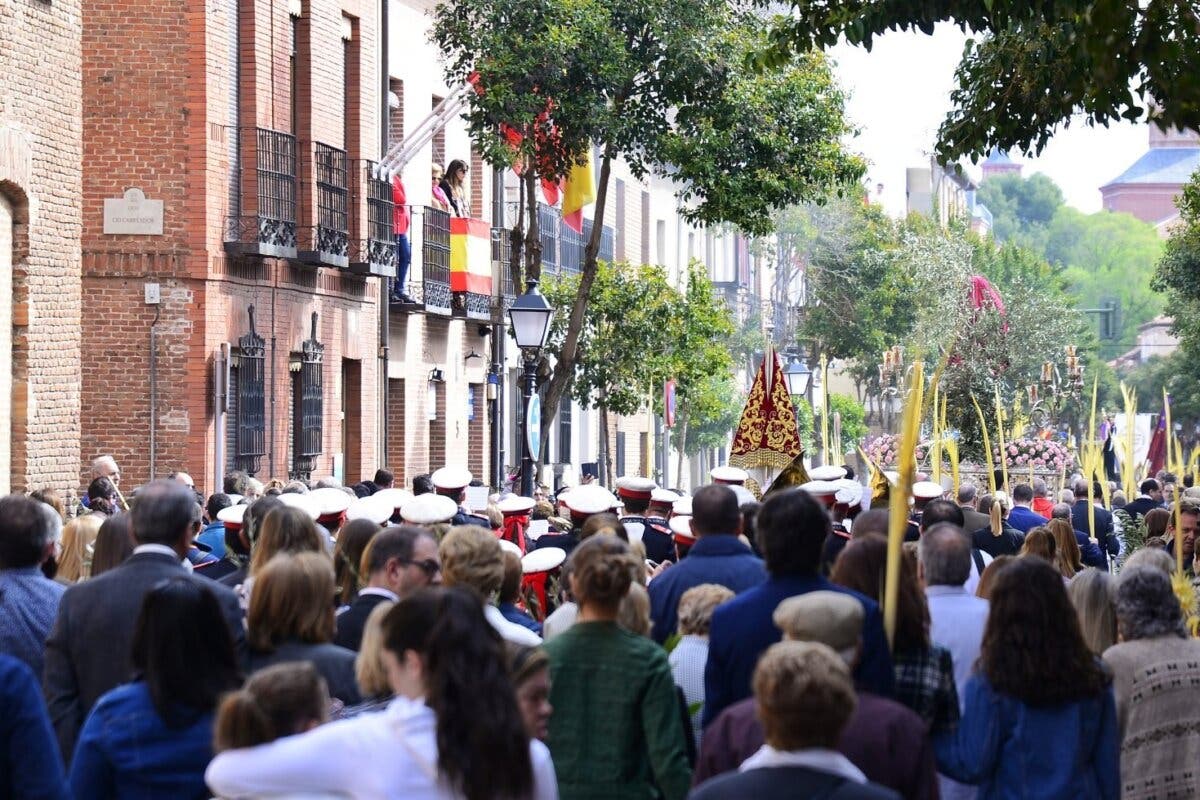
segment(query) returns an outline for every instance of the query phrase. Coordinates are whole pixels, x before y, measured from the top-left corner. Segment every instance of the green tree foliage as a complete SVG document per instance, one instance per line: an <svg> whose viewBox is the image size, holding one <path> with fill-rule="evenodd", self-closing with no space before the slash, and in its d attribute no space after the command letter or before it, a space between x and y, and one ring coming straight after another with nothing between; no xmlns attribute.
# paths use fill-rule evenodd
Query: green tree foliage
<svg viewBox="0 0 1200 800"><path fill-rule="evenodd" d="M593 212L596 219L604 219L613 160L620 157L639 179L651 172L671 176L685 169L686 214L697 220L727 222L748 231L764 231L772 207L825 192L827 180L841 185L858 177L864 166L840 144L848 128L842 115L842 95L832 87L827 64L818 55L778 70L751 71L745 53L766 44L766 22L721 0L459 0L437 6L433 37L446 57L446 79L452 86L474 80L479 90L469 94L467 114L473 138L483 142L489 163L521 167L525 189L521 200L529 222L514 229L513 285L522 285L522 252L525 271L536 278L541 270L536 224L536 176L559 178L594 142L599 152L599 180ZM544 394L546 431L576 372L603 226L595 225L585 249L578 293L562 313L566 326ZM504 150L512 130L521 135L517 153Z"/></svg>
<svg viewBox="0 0 1200 800"><path fill-rule="evenodd" d="M956 74L957 87L951 94L952 109L938 131L937 153L945 164L963 155L984 155L993 147L1040 151L1056 128L1073 122L1094 125L1150 117L1167 127L1200 128L1200 48L1194 47L1197 25L1196 9L1188 4L1099 2L1095 0L951 0L947 2L851 0L829 3L792 2L788 14L778 17L771 50L760 60L767 65L814 48L829 48L841 41L870 48L875 37L895 29L932 33L936 22L950 22L978 36L967 44Z"/></svg>
<svg viewBox="0 0 1200 800"><path fill-rule="evenodd" d="M913 306L917 299L907 274L896 268L889 254L899 245L897 228L879 207L844 198L790 209L778 216L779 236L786 259L804 264L808 297L798 334L814 358L821 354L850 361L852 374L859 383L871 381L882 350L905 337L913 328Z"/></svg>
<svg viewBox="0 0 1200 800"><path fill-rule="evenodd" d="M1106 300L1116 300L1120 306L1119 323L1116 338L1101 344L1100 357L1110 360L1133 347L1138 327L1163 312L1161 299L1150 289L1155 265L1163 245L1154 227L1127 214L1104 211L1088 215L1063 204L1060 189L1048 178L1039 174L1026 178L1010 174L988 178L980 188L980 198L993 213L996 239L1032 250L1051 267L1045 278L1048 292L1066 288L1080 308L1098 308Z"/></svg>
<svg viewBox="0 0 1200 800"><path fill-rule="evenodd" d="M1167 310L1174 319L1174 332L1179 335L1183 349L1191 359L1190 374L1196 374L1195 359L1200 356L1200 172L1185 187L1177 202L1180 212L1180 222L1173 230L1166 244L1153 279L1153 288L1165 297Z"/></svg>
<svg viewBox="0 0 1200 800"><path fill-rule="evenodd" d="M862 403L850 396L836 393L831 393L828 397L831 415L830 422L830 436L833 437L833 413L839 414L841 421L841 435L838 443L841 453L853 453L868 433L868 429L865 419L865 409Z"/></svg>
<svg viewBox="0 0 1200 800"><path fill-rule="evenodd" d="M1027 178L1010 173L987 178L979 187L978 198L993 214L993 232L996 238L1002 241L1014 241L1028 244L1038 248L1044 239L1045 231L1064 202L1061 190L1052 180L1044 175L1035 174Z"/></svg>
<svg viewBox="0 0 1200 800"><path fill-rule="evenodd" d="M1171 397L1172 422L1179 422L1183 427L1182 437L1184 441L1194 440L1195 425L1200 424L1200 383L1197 379L1193 358L1183 349L1169 355L1152 358L1128 376L1130 382L1137 392L1139 411L1157 413L1161 411L1164 387ZM1107 407L1121 410L1119 405L1115 404Z"/></svg>

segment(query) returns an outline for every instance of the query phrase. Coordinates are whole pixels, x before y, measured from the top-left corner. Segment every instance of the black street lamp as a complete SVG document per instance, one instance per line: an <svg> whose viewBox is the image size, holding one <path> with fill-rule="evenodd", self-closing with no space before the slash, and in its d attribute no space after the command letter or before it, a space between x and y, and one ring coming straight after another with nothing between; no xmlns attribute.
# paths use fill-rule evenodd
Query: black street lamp
<svg viewBox="0 0 1200 800"><path fill-rule="evenodd" d="M516 299L508 312L515 341L522 353L523 368L522 381L523 413L518 427L522 433L521 496L533 497L535 463L540 454L540 398L536 393L536 370L539 356L547 341L554 309L538 290L536 280L528 280L526 292Z"/></svg>

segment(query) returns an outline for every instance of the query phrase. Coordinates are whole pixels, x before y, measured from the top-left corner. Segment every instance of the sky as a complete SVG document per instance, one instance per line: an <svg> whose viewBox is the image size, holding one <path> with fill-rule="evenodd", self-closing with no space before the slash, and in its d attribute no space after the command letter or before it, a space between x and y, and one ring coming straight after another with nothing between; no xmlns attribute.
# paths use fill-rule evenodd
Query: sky
<svg viewBox="0 0 1200 800"><path fill-rule="evenodd" d="M883 206L894 216L905 212L905 168L928 165L937 129L950 107L949 96L966 37L952 25L940 24L931 37L918 33L891 32L876 40L872 52L842 44L832 51L836 72L849 97L847 109L851 122L861 130L850 146L869 159L868 178L873 195L876 184L883 183ZM1025 164L1024 174L1045 173L1062 188L1067 203L1086 213L1101 210L1100 187L1124 171L1147 149L1148 126L1126 123L1108 128L1089 128L1078 122L1056 133L1038 159L1011 152L1011 157ZM979 168L967 166L968 173L978 179Z"/></svg>

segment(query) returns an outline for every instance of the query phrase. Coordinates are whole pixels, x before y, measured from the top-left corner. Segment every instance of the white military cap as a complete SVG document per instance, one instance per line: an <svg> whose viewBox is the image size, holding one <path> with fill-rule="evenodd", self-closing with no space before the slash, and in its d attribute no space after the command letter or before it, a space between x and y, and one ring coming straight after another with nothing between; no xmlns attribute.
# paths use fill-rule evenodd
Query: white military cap
<svg viewBox="0 0 1200 800"><path fill-rule="evenodd" d="M737 498L738 505L741 506L751 503L757 502L757 500L752 492L744 486L739 484L732 484L728 486L734 493Z"/></svg>
<svg viewBox="0 0 1200 800"><path fill-rule="evenodd" d="M555 547L542 547L531 551L522 558L522 572L526 575L548 572L562 565L566 559L566 553L564 549Z"/></svg>
<svg viewBox="0 0 1200 800"><path fill-rule="evenodd" d="M448 522L458 513L458 507L454 500L448 497L434 493L427 493L418 496L404 505L401 510L401 517L406 522L421 525L429 525Z"/></svg>
<svg viewBox="0 0 1200 800"><path fill-rule="evenodd" d="M583 517L610 511L618 502L616 497L609 491L603 487L592 484L575 487L561 496L560 500L562 504L566 506L575 517Z"/></svg>
<svg viewBox="0 0 1200 800"><path fill-rule="evenodd" d="M675 502L680 499L681 495L667 489L657 488L651 492L651 502L655 504L664 505L671 505Z"/></svg>
<svg viewBox="0 0 1200 800"><path fill-rule="evenodd" d="M288 493L284 492L277 497L284 505L304 510L315 521L320 515L320 509L318 503L311 498L310 494Z"/></svg>
<svg viewBox="0 0 1200 800"><path fill-rule="evenodd" d="M616 480L617 495L622 498L633 499L649 500L657 486L656 482L649 478L638 476L622 476Z"/></svg>
<svg viewBox="0 0 1200 800"><path fill-rule="evenodd" d="M713 481L717 483L730 484L741 484L750 478L749 474L746 470L736 467L728 465L724 465L713 468L710 472L710 476Z"/></svg>
<svg viewBox="0 0 1200 800"><path fill-rule="evenodd" d="M532 498L523 497L515 495L512 495L497 503L498 510L505 515L514 515L527 513L533 509L536 504Z"/></svg>
<svg viewBox="0 0 1200 800"><path fill-rule="evenodd" d="M391 517L395 510L388 498L379 498L378 494L354 500L346 511L346 521L361 519L366 519L378 525L384 525Z"/></svg>
<svg viewBox="0 0 1200 800"><path fill-rule="evenodd" d="M846 478L842 478L833 482L837 487L835 498L836 503L846 505L853 507L861 503L864 490L863 485L854 480Z"/></svg>
<svg viewBox="0 0 1200 800"><path fill-rule="evenodd" d="M815 481L828 481L830 482L845 478L846 474L846 470L842 467L830 465L822 465L809 470L810 478Z"/></svg>
<svg viewBox="0 0 1200 800"><path fill-rule="evenodd" d="M827 505L832 505L836 494L839 488L837 484L831 481L821 480L812 480L798 487L812 496L818 501Z"/></svg>
<svg viewBox="0 0 1200 800"><path fill-rule="evenodd" d="M464 467L446 466L434 472L431 476L431 481L438 490L447 492L464 489L471 483L473 476L471 472Z"/></svg>
<svg viewBox="0 0 1200 800"><path fill-rule="evenodd" d="M918 499L929 500L940 498L945 492L942 486L938 483L930 481L921 481L913 484L912 491L913 497Z"/></svg>
<svg viewBox="0 0 1200 800"><path fill-rule="evenodd" d="M684 496L675 501L672 507L672 512L673 516L692 516L692 496Z"/></svg>
<svg viewBox="0 0 1200 800"><path fill-rule="evenodd" d="M348 508L355 498L340 489L332 488L318 488L310 492L307 496L318 505L318 521L332 521L340 517Z"/></svg>
<svg viewBox="0 0 1200 800"><path fill-rule="evenodd" d="M249 506L242 504L227 507L219 511L216 518L223 523L226 529L231 529L236 530L241 528L243 523L244 515Z"/></svg>
<svg viewBox="0 0 1200 800"><path fill-rule="evenodd" d="M370 496L382 503L386 503L390 504L394 511L402 508L405 504L413 499L413 494L406 490L398 488L389 488L381 490Z"/></svg>
<svg viewBox="0 0 1200 800"><path fill-rule="evenodd" d="M691 529L692 516L673 516L668 524L676 542L687 545L694 543L695 537Z"/></svg>

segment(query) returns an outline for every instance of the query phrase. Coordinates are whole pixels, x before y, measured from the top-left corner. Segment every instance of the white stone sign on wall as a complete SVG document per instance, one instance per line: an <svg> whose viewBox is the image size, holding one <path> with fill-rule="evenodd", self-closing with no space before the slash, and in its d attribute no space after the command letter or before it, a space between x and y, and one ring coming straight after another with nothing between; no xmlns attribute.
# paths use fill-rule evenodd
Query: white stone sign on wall
<svg viewBox="0 0 1200 800"><path fill-rule="evenodd" d="M126 190L122 198L104 199L103 234L150 235L163 235L164 204L162 200L149 200L139 188L131 188Z"/></svg>

